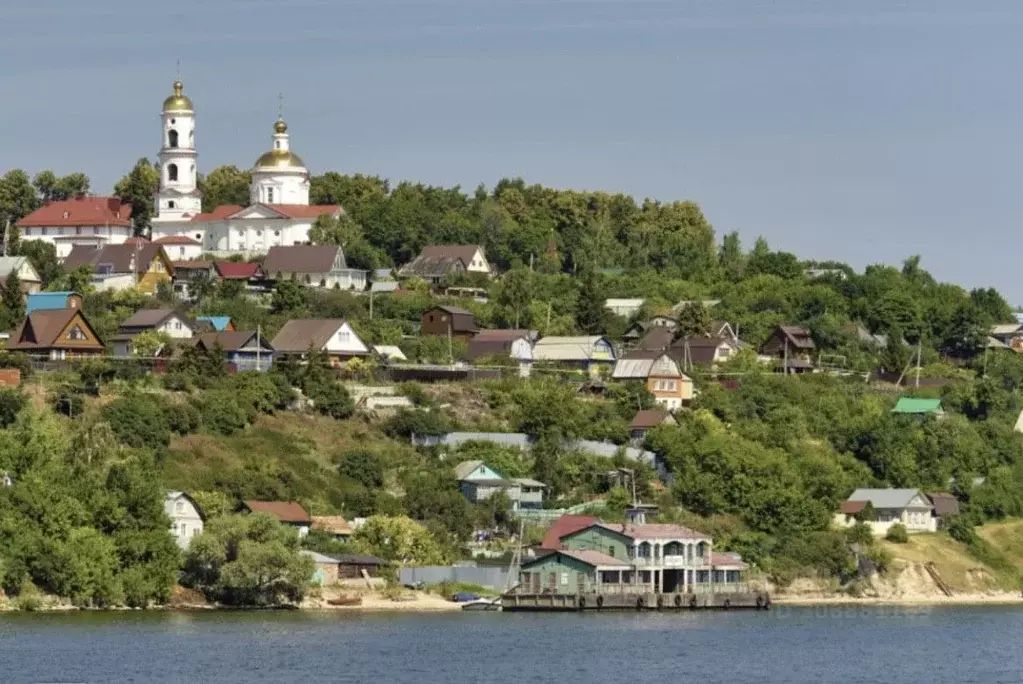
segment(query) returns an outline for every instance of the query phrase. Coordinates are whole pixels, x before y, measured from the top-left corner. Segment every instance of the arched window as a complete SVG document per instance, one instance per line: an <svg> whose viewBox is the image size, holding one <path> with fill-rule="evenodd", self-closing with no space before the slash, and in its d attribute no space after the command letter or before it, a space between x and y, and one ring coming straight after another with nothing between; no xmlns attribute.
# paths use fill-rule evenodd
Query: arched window
<svg viewBox="0 0 1023 684"><path fill-rule="evenodd" d="M179 145L179 134L175 129L171 129L168 134L169 146L172 148L177 148Z"/></svg>
<svg viewBox="0 0 1023 684"><path fill-rule="evenodd" d="M178 181L178 168L176 164L169 164L168 167L168 181Z"/></svg>
<svg viewBox="0 0 1023 684"><path fill-rule="evenodd" d="M274 201L274 193L273 188L268 188L267 191L267 203L271 203L271 205Z"/></svg>
<svg viewBox="0 0 1023 684"><path fill-rule="evenodd" d="M280 141L275 141L275 147L276 149L280 149Z"/></svg>
<svg viewBox="0 0 1023 684"><path fill-rule="evenodd" d="M167 205L169 209L174 209L175 207L175 202L173 201L168 201L168 203Z"/></svg>

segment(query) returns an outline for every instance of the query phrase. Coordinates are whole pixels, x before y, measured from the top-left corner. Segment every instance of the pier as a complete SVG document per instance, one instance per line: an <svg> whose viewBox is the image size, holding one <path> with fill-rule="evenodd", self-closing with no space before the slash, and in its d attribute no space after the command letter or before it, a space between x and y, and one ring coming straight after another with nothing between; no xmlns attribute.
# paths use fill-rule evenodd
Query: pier
<svg viewBox="0 0 1023 684"><path fill-rule="evenodd" d="M566 594L552 593L529 593L513 591L501 596L502 611L538 612L623 611L762 610L768 610L772 604L768 592L753 591L733 591L708 593L595 593Z"/></svg>

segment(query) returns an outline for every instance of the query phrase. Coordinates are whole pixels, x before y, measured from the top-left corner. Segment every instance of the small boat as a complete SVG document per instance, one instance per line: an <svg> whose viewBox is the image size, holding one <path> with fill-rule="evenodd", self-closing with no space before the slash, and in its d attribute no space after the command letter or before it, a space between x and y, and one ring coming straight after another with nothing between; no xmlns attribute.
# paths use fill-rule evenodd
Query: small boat
<svg viewBox="0 0 1023 684"><path fill-rule="evenodd" d="M327 600L326 603L332 606L357 606L362 604L362 598L359 596L343 596L336 598Z"/></svg>
<svg viewBox="0 0 1023 684"><path fill-rule="evenodd" d="M462 603L461 608L464 611L502 611L502 606L501 597L495 598L480 598Z"/></svg>

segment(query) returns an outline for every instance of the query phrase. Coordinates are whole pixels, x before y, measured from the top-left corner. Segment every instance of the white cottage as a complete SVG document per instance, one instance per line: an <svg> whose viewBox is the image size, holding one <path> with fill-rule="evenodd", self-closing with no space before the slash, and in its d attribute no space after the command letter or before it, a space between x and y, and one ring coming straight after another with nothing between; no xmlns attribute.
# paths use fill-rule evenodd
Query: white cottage
<svg viewBox="0 0 1023 684"><path fill-rule="evenodd" d="M171 534L180 548L186 549L192 538L203 531L205 518L199 506L187 493L179 491L173 491L166 494L164 506L165 513L171 520Z"/></svg>
<svg viewBox="0 0 1023 684"><path fill-rule="evenodd" d="M351 358L372 356L372 352L370 348L344 319L296 319L287 322L274 338L271 344L277 355L289 354L303 357L311 350L325 352L333 365L341 365Z"/></svg>
<svg viewBox="0 0 1023 684"><path fill-rule="evenodd" d="M936 532L937 523L932 502L922 491L915 489L857 489L840 507L833 520L838 527L849 527L855 524L859 518L867 518L863 521L870 526L875 536L884 536L894 524L902 524L910 533L919 532ZM868 504L873 508L873 515L862 515Z"/></svg>

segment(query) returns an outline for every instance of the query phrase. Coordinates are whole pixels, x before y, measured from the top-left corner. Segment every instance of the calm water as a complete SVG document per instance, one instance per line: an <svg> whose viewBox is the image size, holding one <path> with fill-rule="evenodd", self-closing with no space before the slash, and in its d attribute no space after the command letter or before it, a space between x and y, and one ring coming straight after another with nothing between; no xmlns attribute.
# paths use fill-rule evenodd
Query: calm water
<svg viewBox="0 0 1023 684"><path fill-rule="evenodd" d="M319 682L374 682L428 684L483 682L498 684L698 681L704 684L755 682L770 684L801 682L855 684L947 680L961 684L1023 681L1023 659L1018 648L1023 631L1023 610L1004 608L906 608L777 608L767 613L550 615L527 614L379 615L265 613L20 615L0 617L0 683L32 682L169 682L241 684Z"/></svg>

